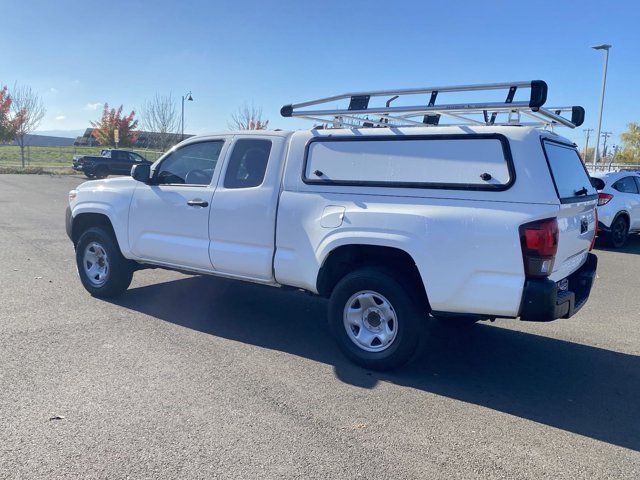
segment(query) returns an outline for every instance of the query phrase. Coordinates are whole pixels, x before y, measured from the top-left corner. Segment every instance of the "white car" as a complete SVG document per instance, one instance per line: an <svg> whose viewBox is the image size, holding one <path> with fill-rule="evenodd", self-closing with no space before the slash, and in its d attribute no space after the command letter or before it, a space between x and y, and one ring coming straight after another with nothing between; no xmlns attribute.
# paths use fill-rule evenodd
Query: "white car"
<svg viewBox="0 0 640 480"><path fill-rule="evenodd" d="M640 175L636 172L614 172L610 173L597 173L592 176L596 179L600 179L602 183L594 183L599 192L598 207L599 231L611 247L618 248L623 247L627 240L629 234L640 232Z"/></svg>
<svg viewBox="0 0 640 480"><path fill-rule="evenodd" d="M353 94L349 110L297 111L320 101L282 107L283 117L330 115L337 128L290 131L240 131L193 137L180 143L151 166L135 165L131 177L89 181L70 192L66 229L75 247L78 272L84 288L97 297L112 297L127 290L134 271L150 266L232 278L277 287L291 287L329 298L329 324L343 352L359 365L380 369L395 367L407 361L416 349L422 320L429 316L460 324L501 317L544 322L574 315L587 301L596 272L597 258L590 252L595 238L597 194L572 142L549 131L513 122L516 112L526 111L528 119L546 119L555 124L579 125L583 111L574 106L571 121L541 107L547 92L544 82L507 84L512 99L502 104L493 102L479 107L480 120L469 120L458 126L437 126L436 111L425 106L389 107L390 100L368 117L356 116L367 108L368 97ZM469 104L445 104L440 110L457 119L474 112ZM514 101L512 90L531 87L531 99ZM498 125L494 111L510 116L507 125ZM390 96L397 92L370 92L370 96Z"/></svg>

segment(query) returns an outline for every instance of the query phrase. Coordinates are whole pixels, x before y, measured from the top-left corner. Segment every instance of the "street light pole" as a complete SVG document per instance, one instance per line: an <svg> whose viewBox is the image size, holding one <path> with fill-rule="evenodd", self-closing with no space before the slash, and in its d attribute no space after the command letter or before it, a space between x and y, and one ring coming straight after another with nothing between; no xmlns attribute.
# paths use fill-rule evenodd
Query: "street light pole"
<svg viewBox="0 0 640 480"><path fill-rule="evenodd" d="M604 50L605 54L603 66L602 89L601 96L598 125L596 136L596 143L594 153L593 165L595 170L599 157L599 141L601 133L602 119L603 110L605 93L606 81L608 62L609 50L612 46L608 44L602 44L591 47L596 50Z"/></svg>
<svg viewBox="0 0 640 480"><path fill-rule="evenodd" d="M193 101L192 94L190 90L186 95L182 95L181 100L182 100L181 105L181 141L184 140L184 107L185 97L187 101Z"/></svg>

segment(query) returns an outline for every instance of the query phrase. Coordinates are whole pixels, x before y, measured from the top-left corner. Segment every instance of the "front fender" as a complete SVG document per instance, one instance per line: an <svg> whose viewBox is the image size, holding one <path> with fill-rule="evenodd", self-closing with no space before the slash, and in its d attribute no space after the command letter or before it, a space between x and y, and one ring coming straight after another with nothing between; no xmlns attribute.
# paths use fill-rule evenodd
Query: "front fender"
<svg viewBox="0 0 640 480"><path fill-rule="evenodd" d="M136 182L131 179L119 178L116 179L86 182L76 189L76 198L70 203L70 230L78 217L84 214L98 214L107 217L113 228L119 246L124 256L130 258L128 230L129 209Z"/></svg>
<svg viewBox="0 0 640 480"><path fill-rule="evenodd" d="M82 214L98 214L107 217L113 228L116 239L124 256L128 258L129 244L127 223L128 215L128 211L124 213L124 218L116 212L113 206L95 202L78 205L74 209L69 208L70 217L68 229L68 233L71 238L74 223Z"/></svg>

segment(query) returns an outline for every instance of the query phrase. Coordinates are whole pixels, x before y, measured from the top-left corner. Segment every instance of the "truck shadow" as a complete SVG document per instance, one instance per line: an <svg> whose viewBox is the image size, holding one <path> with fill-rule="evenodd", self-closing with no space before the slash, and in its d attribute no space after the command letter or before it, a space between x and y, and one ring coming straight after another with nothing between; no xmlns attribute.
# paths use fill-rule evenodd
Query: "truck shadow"
<svg viewBox="0 0 640 480"><path fill-rule="evenodd" d="M353 365L343 358L330 337L325 318L327 301L301 293L207 277L191 277L160 284L131 289L113 303L169 322L212 335L297 355L334 366L336 375L342 381L364 388L372 388L379 382L387 382L433 393L482 406L623 447L640 451L640 357L506 329L482 323L463 329L425 321L425 340L416 359L400 371L389 373L369 372Z"/></svg>
<svg viewBox="0 0 640 480"><path fill-rule="evenodd" d="M629 236L625 245L621 248L617 249L609 247L604 240L598 239L595 246L597 250L601 250L611 252L621 253L632 254L640 255L640 234L634 234Z"/></svg>

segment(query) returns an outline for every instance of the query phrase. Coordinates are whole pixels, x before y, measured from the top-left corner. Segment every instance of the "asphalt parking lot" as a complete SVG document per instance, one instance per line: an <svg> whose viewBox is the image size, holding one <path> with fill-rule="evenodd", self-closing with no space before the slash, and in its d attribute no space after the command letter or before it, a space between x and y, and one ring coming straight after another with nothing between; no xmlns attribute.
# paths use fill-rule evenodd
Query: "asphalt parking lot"
<svg viewBox="0 0 640 480"><path fill-rule="evenodd" d="M303 294L236 282L156 270L137 272L130 291L111 303L90 297L82 288L75 272L73 249L63 230L67 191L85 180L81 177L0 175L0 478L331 478L640 478L640 237L634 237L622 252L599 250L599 277L589 303L576 317L544 325L504 320L461 329L425 322L420 356L400 372L381 374L351 366L337 351L325 325L325 301Z"/></svg>

